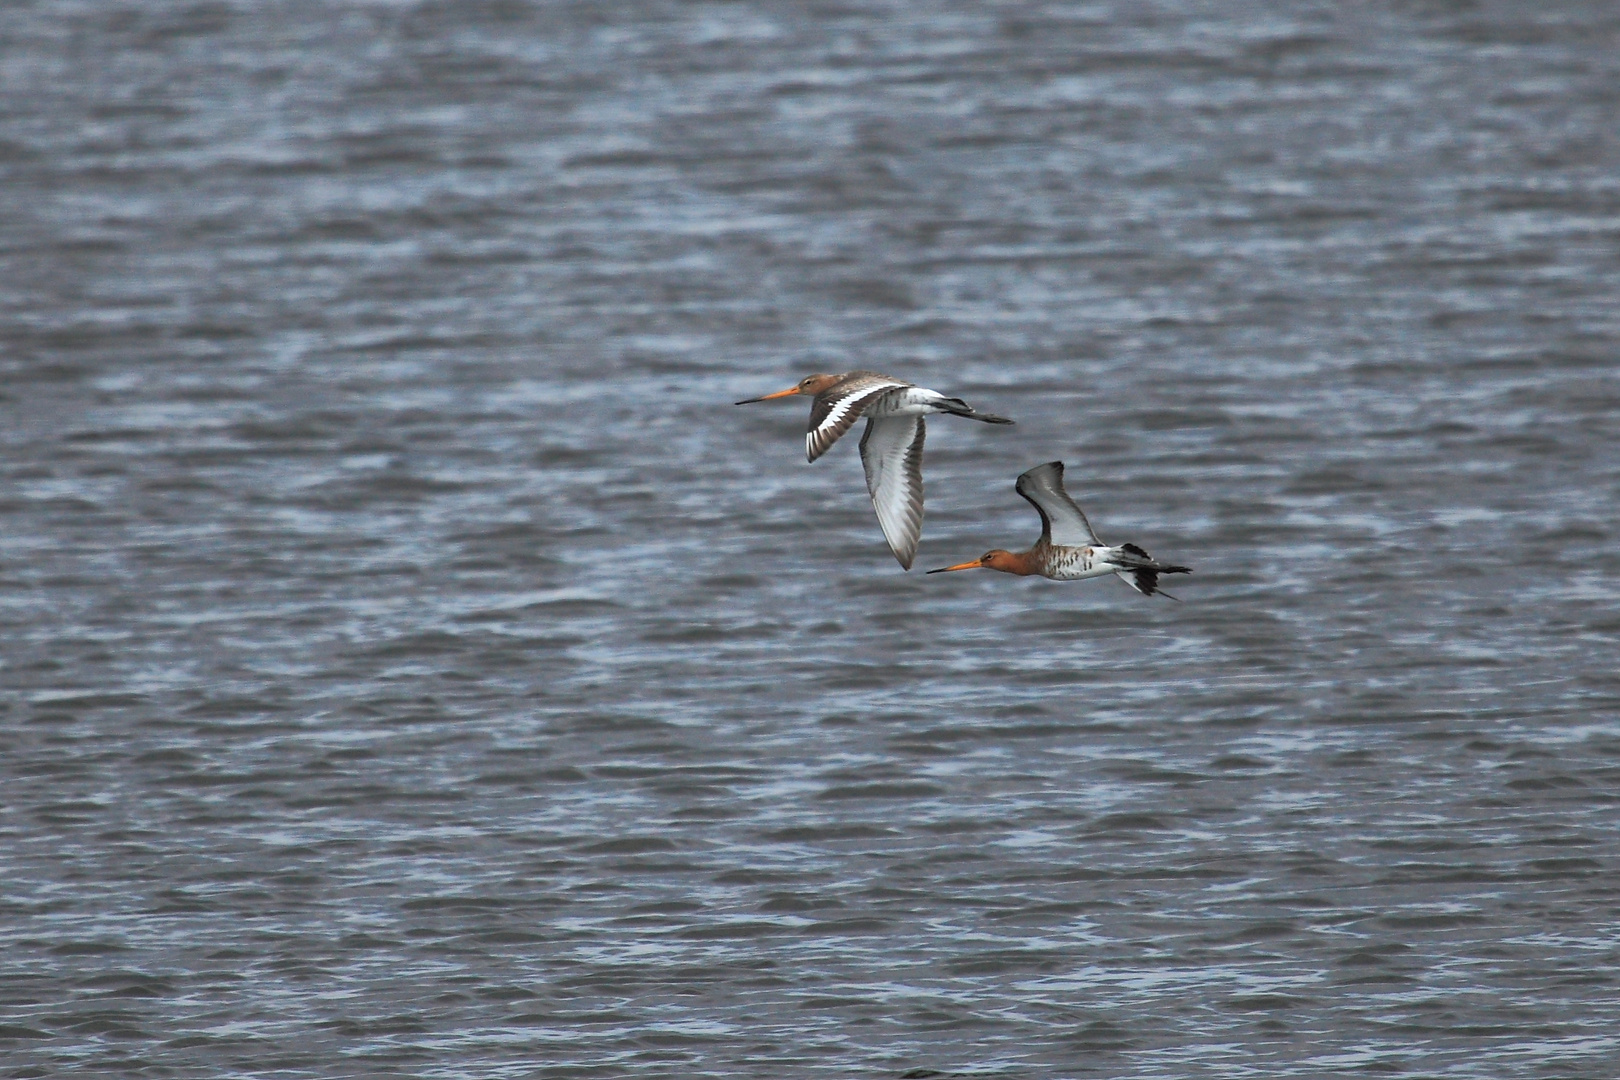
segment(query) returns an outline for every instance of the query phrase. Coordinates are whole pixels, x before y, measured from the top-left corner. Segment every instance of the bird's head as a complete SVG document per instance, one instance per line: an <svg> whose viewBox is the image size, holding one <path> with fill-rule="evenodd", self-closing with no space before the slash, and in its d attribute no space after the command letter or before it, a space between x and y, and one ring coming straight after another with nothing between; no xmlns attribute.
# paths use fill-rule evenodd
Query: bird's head
<svg viewBox="0 0 1620 1080"><path fill-rule="evenodd" d="M736 402L736 404L742 404L775 399L796 395L814 396L838 382L839 376L819 373L807 376L799 381L796 385L784 390L759 397Z"/></svg>
<svg viewBox="0 0 1620 1080"><path fill-rule="evenodd" d="M1023 556L1001 549L992 549L978 559L947 567L929 571L927 573L935 573L983 568L1021 575L1026 575L1032 572Z"/></svg>

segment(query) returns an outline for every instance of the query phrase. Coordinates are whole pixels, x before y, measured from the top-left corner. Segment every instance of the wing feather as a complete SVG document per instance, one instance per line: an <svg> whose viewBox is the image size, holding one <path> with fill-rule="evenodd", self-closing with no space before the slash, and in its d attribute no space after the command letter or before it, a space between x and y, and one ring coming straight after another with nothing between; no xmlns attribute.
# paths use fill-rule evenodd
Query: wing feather
<svg viewBox="0 0 1620 1080"><path fill-rule="evenodd" d="M855 423L867 406L892 390L908 387L908 383L880 376L869 376L859 373L864 377L848 379L818 394L812 402L806 438L807 458L812 462L821 456Z"/></svg>
<svg viewBox="0 0 1620 1080"><path fill-rule="evenodd" d="M1043 521L1042 539L1055 546L1100 546L1101 542L1092 529L1083 511L1063 489L1063 462L1050 462L1032 468L1019 476L1016 483L1016 491L1036 508Z"/></svg>
<svg viewBox="0 0 1620 1080"><path fill-rule="evenodd" d="M921 462L926 430L922 416L899 415L877 419L869 418L860 446L869 492L882 530L891 550L904 569L911 568L919 542L923 513L923 489Z"/></svg>

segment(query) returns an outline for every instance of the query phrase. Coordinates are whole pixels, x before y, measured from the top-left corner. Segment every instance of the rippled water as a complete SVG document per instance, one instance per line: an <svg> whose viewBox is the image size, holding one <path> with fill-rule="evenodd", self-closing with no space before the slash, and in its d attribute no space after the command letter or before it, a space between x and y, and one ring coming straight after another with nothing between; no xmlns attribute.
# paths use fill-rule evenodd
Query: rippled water
<svg viewBox="0 0 1620 1080"><path fill-rule="evenodd" d="M1620 1051L1620 624L1616 513L1620 236L1620 12L1610 3L824 3L39 3L0 12L0 470L0 913L0 1058L7 1076L1304 1076L1611 1077ZM803 403L730 406L816 370L890 371L1019 419L1016 428L935 422L921 569L1032 541L1039 523L1011 488L1018 471L1057 457L1103 535L1196 567L1171 604L1095 583L900 572L867 505L853 438L806 466Z"/></svg>

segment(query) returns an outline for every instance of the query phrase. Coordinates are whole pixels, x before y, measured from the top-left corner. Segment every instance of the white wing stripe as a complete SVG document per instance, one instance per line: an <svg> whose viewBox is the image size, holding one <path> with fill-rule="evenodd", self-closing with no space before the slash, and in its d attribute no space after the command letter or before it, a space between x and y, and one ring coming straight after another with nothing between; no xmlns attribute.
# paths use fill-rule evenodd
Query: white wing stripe
<svg viewBox="0 0 1620 1080"><path fill-rule="evenodd" d="M827 414L817 426L807 433L807 457L813 461L828 449L854 422L865 408L891 391L910 385L890 380L875 380L860 384L833 402Z"/></svg>
<svg viewBox="0 0 1620 1080"><path fill-rule="evenodd" d="M860 399L860 395L850 395L842 398L835 403L816 431L822 431L836 424Z"/></svg>
<svg viewBox="0 0 1620 1080"><path fill-rule="evenodd" d="M836 439L838 421L856 404L858 398L852 394L837 401L823 420L821 424L807 434L807 452L811 457L818 456L818 448L822 451Z"/></svg>
<svg viewBox="0 0 1620 1080"><path fill-rule="evenodd" d="M862 386L835 402L826 416L816 430L822 432L836 425L852 409L870 402L883 392L908 385L892 381Z"/></svg>

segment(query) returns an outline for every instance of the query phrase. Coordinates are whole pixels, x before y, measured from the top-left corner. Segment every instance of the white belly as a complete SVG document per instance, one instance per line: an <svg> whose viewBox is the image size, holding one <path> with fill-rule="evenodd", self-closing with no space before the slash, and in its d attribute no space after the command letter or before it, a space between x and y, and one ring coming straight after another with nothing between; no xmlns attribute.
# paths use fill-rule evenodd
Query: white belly
<svg viewBox="0 0 1620 1080"><path fill-rule="evenodd" d="M1100 557L1098 549L1087 547L1051 547L1048 559L1048 577L1058 580L1077 580L1105 576L1118 570Z"/></svg>
<svg viewBox="0 0 1620 1080"><path fill-rule="evenodd" d="M894 416L921 416L933 414L942 411L933 403L944 399L944 395L932 390L918 387L906 387L891 391L874 402L863 411L865 416L878 419Z"/></svg>

